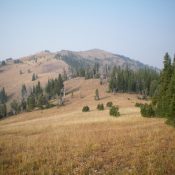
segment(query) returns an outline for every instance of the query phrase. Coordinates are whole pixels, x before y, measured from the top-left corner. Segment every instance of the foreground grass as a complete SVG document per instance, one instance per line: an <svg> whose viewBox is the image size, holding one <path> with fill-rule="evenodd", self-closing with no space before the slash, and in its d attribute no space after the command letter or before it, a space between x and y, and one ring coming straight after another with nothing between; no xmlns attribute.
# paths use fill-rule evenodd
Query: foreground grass
<svg viewBox="0 0 175 175"><path fill-rule="evenodd" d="M86 85L82 87L81 94L83 97L81 99L78 91L71 100L71 104L67 103L63 108L54 108L47 110L21 114L15 117L0 121L0 174L5 175L29 174L44 175L66 175L111 175L115 174L124 175L130 174L135 175L171 175L175 174L175 128L165 124L164 119L146 118L141 117L138 108L134 107L136 102L142 102L137 100L137 96L133 94L120 94L114 95L105 93L106 87L97 85L100 83L93 80L89 80L94 82L85 81ZM99 111L95 108L100 101L94 101L94 89L99 86L101 98L100 103L106 104L108 101L112 101L114 104L119 105L119 109L121 116L117 118L109 116L109 109L105 107L105 111ZM87 113L80 112L85 104L90 106L91 111ZM91 83L94 87L88 86Z"/></svg>
<svg viewBox="0 0 175 175"><path fill-rule="evenodd" d="M165 125L163 121L158 119L137 119L137 121L112 121L76 124L62 125L57 126L53 125L41 127L32 126L12 128L11 130L1 130L0 151L0 174L140 174L174 174L175 170L175 129Z"/></svg>

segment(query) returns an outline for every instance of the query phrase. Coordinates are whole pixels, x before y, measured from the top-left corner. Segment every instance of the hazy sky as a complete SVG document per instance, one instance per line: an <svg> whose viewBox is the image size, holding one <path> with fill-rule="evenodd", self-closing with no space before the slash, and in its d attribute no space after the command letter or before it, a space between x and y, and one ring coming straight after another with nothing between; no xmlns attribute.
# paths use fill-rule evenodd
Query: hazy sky
<svg viewBox="0 0 175 175"><path fill-rule="evenodd" d="M140 61L147 64L162 67L162 58L167 50L172 56L175 52L175 0L85 0L21 0L0 0L0 59L11 57L18 58L16 57L25 56L43 50L58 51L63 49L76 51L97 48L124 55Z"/></svg>

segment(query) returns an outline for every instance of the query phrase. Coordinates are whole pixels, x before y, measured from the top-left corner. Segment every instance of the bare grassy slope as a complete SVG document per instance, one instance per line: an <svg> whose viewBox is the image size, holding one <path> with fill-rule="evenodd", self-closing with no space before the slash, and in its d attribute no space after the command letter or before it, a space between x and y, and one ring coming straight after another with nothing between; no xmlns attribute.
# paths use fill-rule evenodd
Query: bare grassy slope
<svg viewBox="0 0 175 175"><path fill-rule="evenodd" d="M0 174L83 174L138 174L169 174L171 175L175 173L175 130L165 124L163 119L150 119L141 117L138 108L134 107L135 102L138 102L135 94L120 94L114 95L106 93L107 85L100 86L98 80L85 80L80 78L66 82L66 88L70 89L74 88L81 89L74 92L73 97L70 95L66 96L66 105L59 108L54 108L47 110L26 113L0 121ZM119 105L121 116L117 118L110 117L108 108L103 111L97 111L96 106L99 102L105 104L109 101L113 101L113 103ZM98 86L101 100L96 102L94 99L94 92ZM90 105L91 112L83 113L81 111L83 105Z"/></svg>
<svg viewBox="0 0 175 175"><path fill-rule="evenodd" d="M27 57L21 58L22 62L23 63L17 64L7 64L7 65L0 68L0 87L5 87L7 94L12 97L11 99L19 98L22 84L26 84L27 87L33 87L33 84L36 84L39 80L43 86L45 85L49 78L53 78L57 77L59 73L63 73L63 69L67 70L68 66L66 63L61 60L57 60L53 58L54 54L49 53L45 52L43 52ZM32 81L32 77L33 73L37 74L38 76L38 80L36 81ZM22 71L22 74L20 74L20 71ZM28 70L29 71L31 72L29 74ZM36 60L35 58L37 58L37 62Z"/></svg>

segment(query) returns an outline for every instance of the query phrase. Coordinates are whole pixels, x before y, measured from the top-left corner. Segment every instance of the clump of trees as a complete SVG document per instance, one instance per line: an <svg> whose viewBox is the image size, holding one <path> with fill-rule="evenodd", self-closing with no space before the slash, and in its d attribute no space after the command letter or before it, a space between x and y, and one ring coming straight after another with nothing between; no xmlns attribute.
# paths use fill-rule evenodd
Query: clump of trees
<svg viewBox="0 0 175 175"><path fill-rule="evenodd" d="M116 116L114 117L120 116L119 109L119 107L117 106L112 106L110 109L109 114L112 116Z"/></svg>
<svg viewBox="0 0 175 175"><path fill-rule="evenodd" d="M41 108L43 108L44 105L47 105L48 101L44 93L43 89L40 84L40 82L38 82L36 86L33 86L33 88L30 94L27 99L27 110L31 111L32 110L36 107Z"/></svg>
<svg viewBox="0 0 175 175"><path fill-rule="evenodd" d="M127 67L124 69L123 69L119 67L114 67L112 71L112 72L109 83L109 89L113 92L127 92L132 93L132 92L141 94L146 95L152 96L153 95L158 83L159 73L155 70L147 68L134 71L130 69Z"/></svg>
<svg viewBox="0 0 175 175"><path fill-rule="evenodd" d="M89 112L90 110L89 106L85 106L82 108L82 112Z"/></svg>
<svg viewBox="0 0 175 175"><path fill-rule="evenodd" d="M9 115L14 115L24 111L31 111L37 108L43 109L48 108L55 106L54 104L50 104L49 101L51 99L56 99L57 97L59 98L59 102L58 103L62 105L64 104L64 96L65 92L64 87L64 83L61 74L59 74L58 78L48 80L48 82L45 89L41 87L41 85L39 81L38 82L36 85L34 85L30 92L26 90L28 89L27 88L25 84L22 85L21 90L21 99L20 101L14 100L10 103L10 107L11 107L10 111L8 114ZM0 91L0 118L7 116L7 112L6 104L5 104L7 101L7 95L4 88L3 87Z"/></svg>
<svg viewBox="0 0 175 175"><path fill-rule="evenodd" d="M99 104L97 105L97 109L101 111L104 110L104 106L102 102L101 104Z"/></svg>
<svg viewBox="0 0 175 175"><path fill-rule="evenodd" d="M57 98L55 97L57 96L62 96L64 92L64 90L63 92L64 87L63 79L60 73L58 77L58 78L53 79L49 80L48 81L48 82L45 89L46 93L47 94L49 99Z"/></svg>

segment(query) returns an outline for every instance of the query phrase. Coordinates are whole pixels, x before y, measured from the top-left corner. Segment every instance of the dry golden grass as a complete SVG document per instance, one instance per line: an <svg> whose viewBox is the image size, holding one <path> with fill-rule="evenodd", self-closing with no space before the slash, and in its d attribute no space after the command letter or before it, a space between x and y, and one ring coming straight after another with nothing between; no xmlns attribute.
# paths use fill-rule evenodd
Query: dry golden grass
<svg viewBox="0 0 175 175"><path fill-rule="evenodd" d="M31 59L31 57L22 58L23 62L24 63L18 64L7 64L6 66L0 67L0 87L5 87L5 89L9 97L10 95L10 100L17 99L21 98L21 90L22 84L25 84L27 88L28 86L28 91L31 91L31 88L39 81L40 81L42 86L43 86L47 83L48 79L58 77L58 73L63 73L64 68L66 70L68 69L68 65L64 62L62 60L58 60L54 59L52 54L48 54L42 52L37 54L38 60L37 62ZM38 75L38 79L36 81L32 81L32 77L33 73L34 73ZM29 70L32 72L28 73L28 71ZM20 74L20 71L22 71L22 74Z"/></svg>
<svg viewBox="0 0 175 175"><path fill-rule="evenodd" d="M130 174L139 175L144 174L163 175L168 174L172 175L175 174L175 129L165 124L163 119L150 119L141 117L138 108L134 107L135 102L140 102L135 94L120 94L114 95L106 93L107 85L100 86L98 80L86 80L78 78L73 80L66 82L66 87L70 89L76 87L80 87L80 91L75 92L72 98L70 94L66 98L66 105L59 108L56 107L51 109L26 113L0 121L0 174L51 174L67 174L85 175L88 174L119 174L123 175ZM119 105L121 116L117 118L109 116L109 109L105 107L105 111L99 111L95 108L99 102L106 104L109 100L115 104ZM98 86L101 99L100 101L94 101L95 90ZM90 106L91 111L86 113L80 112L84 105Z"/></svg>

